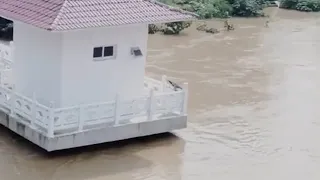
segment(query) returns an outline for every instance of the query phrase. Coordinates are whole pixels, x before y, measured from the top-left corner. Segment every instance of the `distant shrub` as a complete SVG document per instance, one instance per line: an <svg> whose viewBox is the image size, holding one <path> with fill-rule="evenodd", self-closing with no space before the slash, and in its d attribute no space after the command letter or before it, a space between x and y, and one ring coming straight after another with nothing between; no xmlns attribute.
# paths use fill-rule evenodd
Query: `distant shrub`
<svg viewBox="0 0 320 180"><path fill-rule="evenodd" d="M183 30L191 26L191 22L186 21L184 22L181 21L179 22L165 23L165 28L161 31L165 34L171 35L174 34L178 34Z"/></svg>
<svg viewBox="0 0 320 180"><path fill-rule="evenodd" d="M282 0L281 2L281 6L279 7L287 9L292 9L301 11L312 12L316 12L320 11L320 0Z"/></svg>
<svg viewBox="0 0 320 180"><path fill-rule="evenodd" d="M160 25L150 24L149 27L149 31L148 29L149 34L154 34L158 32L162 32L163 34L170 35L176 35L178 34L185 29L191 26L192 22L190 21L181 21L177 22L165 23Z"/></svg>

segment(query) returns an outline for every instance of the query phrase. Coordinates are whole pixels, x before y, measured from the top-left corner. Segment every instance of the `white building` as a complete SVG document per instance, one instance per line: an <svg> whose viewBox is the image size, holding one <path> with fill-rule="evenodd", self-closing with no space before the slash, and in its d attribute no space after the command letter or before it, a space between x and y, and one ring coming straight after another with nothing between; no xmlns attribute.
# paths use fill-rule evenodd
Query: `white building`
<svg viewBox="0 0 320 180"><path fill-rule="evenodd" d="M0 107L3 112L2 124L43 148L50 151L142 136L165 132L186 127L187 88L176 89L164 78L160 81L144 77L147 51L148 24L192 20L195 16L190 13L169 7L151 0L48 0L44 1L24 0L0 0L0 16L14 21L13 43L0 45L2 62L9 63L8 68L3 68L1 72ZM5 79L9 72L12 79Z"/></svg>

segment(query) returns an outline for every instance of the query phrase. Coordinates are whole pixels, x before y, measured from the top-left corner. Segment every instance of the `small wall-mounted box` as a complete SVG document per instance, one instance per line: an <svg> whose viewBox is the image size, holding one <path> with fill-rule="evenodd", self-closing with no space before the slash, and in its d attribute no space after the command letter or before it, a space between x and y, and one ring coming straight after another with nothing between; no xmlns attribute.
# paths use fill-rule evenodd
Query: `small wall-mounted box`
<svg viewBox="0 0 320 180"><path fill-rule="evenodd" d="M141 49L138 47L132 47L131 50L131 55L135 56L136 57L143 56Z"/></svg>

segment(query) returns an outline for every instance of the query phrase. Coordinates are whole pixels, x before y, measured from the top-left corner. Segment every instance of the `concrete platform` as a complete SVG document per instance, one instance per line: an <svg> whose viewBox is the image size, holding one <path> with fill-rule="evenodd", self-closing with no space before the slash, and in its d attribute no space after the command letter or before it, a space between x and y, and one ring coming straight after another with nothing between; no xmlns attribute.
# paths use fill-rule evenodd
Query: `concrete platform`
<svg viewBox="0 0 320 180"><path fill-rule="evenodd" d="M98 129L92 129L89 131L64 135L59 135L52 138L48 138L47 136L36 130L31 128L16 117L12 117L4 112L0 111L0 123L11 130L44 149L48 151L53 151L97 144L114 141L157 134L168 132L179 129L186 128L187 124L187 116L173 117L150 121L146 121L137 123L120 125L118 126L106 127Z"/></svg>

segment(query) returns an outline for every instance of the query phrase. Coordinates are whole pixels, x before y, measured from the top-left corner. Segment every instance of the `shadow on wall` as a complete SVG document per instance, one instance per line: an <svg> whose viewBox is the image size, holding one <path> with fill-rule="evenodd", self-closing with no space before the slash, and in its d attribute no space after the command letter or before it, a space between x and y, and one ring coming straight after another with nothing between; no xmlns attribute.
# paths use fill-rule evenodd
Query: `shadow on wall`
<svg viewBox="0 0 320 180"><path fill-rule="evenodd" d="M0 17L0 39L8 41L12 41L13 39L13 22L4 18Z"/></svg>
<svg viewBox="0 0 320 180"><path fill-rule="evenodd" d="M112 176L121 173L126 173L146 168L152 167L154 163L152 159L154 157L161 156L165 154L170 156L170 159L179 159L179 154L183 153L185 144L185 141L172 134L168 133L120 141L65 150L48 153L42 149L2 126L0 126L0 151L10 152L10 155L16 159L24 159L28 161L21 161L14 166L25 168L23 170L19 170L20 176L26 177L26 179L33 178L47 178L45 177L39 177L50 175L54 172L54 178L60 179L73 179L82 180L105 176ZM43 169L41 171L35 170L39 168Z"/></svg>

